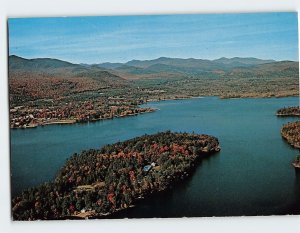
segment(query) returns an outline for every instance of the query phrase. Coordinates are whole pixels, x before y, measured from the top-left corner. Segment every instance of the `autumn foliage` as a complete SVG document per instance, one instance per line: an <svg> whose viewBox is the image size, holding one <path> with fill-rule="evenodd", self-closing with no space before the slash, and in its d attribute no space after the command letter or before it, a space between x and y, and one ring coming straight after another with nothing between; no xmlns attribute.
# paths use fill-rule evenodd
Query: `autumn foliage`
<svg viewBox="0 0 300 233"><path fill-rule="evenodd" d="M12 210L14 220L56 219L67 218L71 216L78 216L81 212L86 212L94 216L98 217L112 213L119 210L127 208L134 204L137 199L148 195L154 192L162 191L168 188L177 181L183 179L189 175L192 167L195 165L196 160L209 153L219 151L219 144L217 139L212 136L182 133L173 133L169 132L160 133L153 135L147 135L126 141L104 146L98 150L91 149L80 154L75 154L68 159L63 167L58 173L54 181L24 191L12 200Z"/></svg>
<svg viewBox="0 0 300 233"><path fill-rule="evenodd" d="M297 148L300 148L300 121L295 121L297 122L288 123L284 125L283 126L281 130L281 134L283 138L287 140L291 145Z"/></svg>

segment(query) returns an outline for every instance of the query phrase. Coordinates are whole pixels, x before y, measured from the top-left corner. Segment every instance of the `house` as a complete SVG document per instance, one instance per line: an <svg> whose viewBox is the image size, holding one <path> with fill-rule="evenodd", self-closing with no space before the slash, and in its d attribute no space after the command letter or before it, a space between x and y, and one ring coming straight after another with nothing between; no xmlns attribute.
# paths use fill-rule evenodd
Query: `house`
<svg viewBox="0 0 300 233"><path fill-rule="evenodd" d="M156 166L156 164L157 163L153 162L149 165L147 165L143 167L143 172L144 172L148 173L152 168Z"/></svg>
<svg viewBox="0 0 300 233"><path fill-rule="evenodd" d="M150 165L146 165L145 167L144 165L143 171L147 173L152 169L152 166Z"/></svg>

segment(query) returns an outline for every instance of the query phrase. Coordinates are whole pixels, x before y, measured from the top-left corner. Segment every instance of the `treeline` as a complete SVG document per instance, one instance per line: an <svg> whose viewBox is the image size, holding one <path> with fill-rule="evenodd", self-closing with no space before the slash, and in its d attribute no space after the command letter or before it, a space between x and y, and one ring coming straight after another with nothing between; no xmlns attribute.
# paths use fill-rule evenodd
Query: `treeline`
<svg viewBox="0 0 300 233"><path fill-rule="evenodd" d="M54 181L23 191L20 196L13 198L12 203L12 209L13 219L20 220L55 219L70 218L75 216L82 217L87 217L91 216L98 217L132 206L137 199L158 191L166 190L175 181L183 179L189 175L190 170L194 165L196 160L202 156L209 153L219 151L219 143L217 138L211 136L183 133L172 133L168 131L151 135L146 135L123 142L107 145L98 150L92 150L84 151L80 154L75 154L67 160L65 164L56 177Z"/></svg>
<svg viewBox="0 0 300 233"><path fill-rule="evenodd" d="M93 101L81 101L65 103L60 103L56 105L45 108L30 107L26 107L22 106L10 109L10 128L24 128L32 126L36 126L45 124L57 121L66 120L71 120L75 122L85 122L101 120L107 119L111 119L115 117L122 117L141 114L142 113L146 113L153 112L157 109L149 108L143 108L138 106L134 103L128 101L118 102L113 104L107 101L103 100L97 100Z"/></svg>
<svg viewBox="0 0 300 233"><path fill-rule="evenodd" d="M300 107L298 106L294 106L296 107L285 107L278 110L276 114L278 115L276 116L300 116Z"/></svg>

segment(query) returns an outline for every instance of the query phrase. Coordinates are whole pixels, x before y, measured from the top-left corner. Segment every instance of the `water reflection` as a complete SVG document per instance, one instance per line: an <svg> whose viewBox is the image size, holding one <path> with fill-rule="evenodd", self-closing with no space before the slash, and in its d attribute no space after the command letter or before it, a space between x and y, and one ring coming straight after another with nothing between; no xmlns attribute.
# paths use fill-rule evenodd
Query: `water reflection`
<svg viewBox="0 0 300 233"><path fill-rule="evenodd" d="M294 168L295 170L295 175L294 192L296 200L295 201L295 205L293 209L295 209L292 211L296 214L300 212L300 169L298 168Z"/></svg>

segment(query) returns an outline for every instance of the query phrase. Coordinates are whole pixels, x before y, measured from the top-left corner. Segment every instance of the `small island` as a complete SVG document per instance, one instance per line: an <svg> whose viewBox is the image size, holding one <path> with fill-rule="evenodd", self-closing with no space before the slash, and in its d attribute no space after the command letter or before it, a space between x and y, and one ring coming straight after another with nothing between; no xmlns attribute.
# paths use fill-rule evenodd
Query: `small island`
<svg viewBox="0 0 300 233"><path fill-rule="evenodd" d="M298 106L295 106L291 107L285 107L278 110L276 114L278 116L298 116L299 118L300 114L300 107Z"/></svg>
<svg viewBox="0 0 300 233"><path fill-rule="evenodd" d="M93 149L84 151L80 154L75 154L66 161L53 182L49 182L26 190L12 200L12 214L14 220L78 219L95 218L100 218L135 205L136 200L143 198L153 193L162 191L170 188L177 182L183 180L191 174L194 167L201 158L220 150L218 139L212 136L186 133L173 133L168 131L151 135L146 135L122 142L104 146L97 150Z"/></svg>

